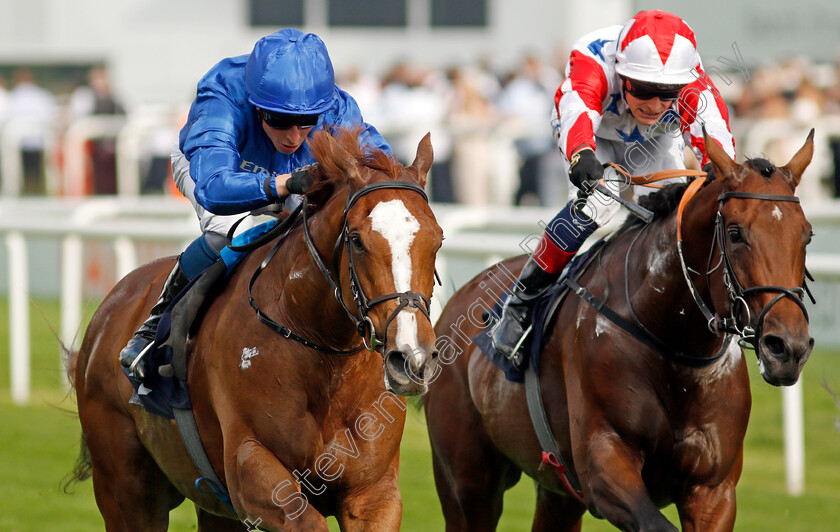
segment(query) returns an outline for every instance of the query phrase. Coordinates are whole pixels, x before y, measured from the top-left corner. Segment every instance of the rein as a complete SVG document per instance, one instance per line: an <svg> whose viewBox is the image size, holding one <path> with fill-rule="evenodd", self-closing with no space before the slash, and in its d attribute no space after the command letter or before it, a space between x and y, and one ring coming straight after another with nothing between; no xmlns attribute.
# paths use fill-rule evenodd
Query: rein
<svg viewBox="0 0 840 532"><path fill-rule="evenodd" d="M383 189L395 189L410 190L420 194L427 203L428 199L424 189L415 183L399 181L382 181L366 185L352 194L348 194L342 218L344 223L335 243L333 257L335 271L339 271L340 255L342 244L347 250L351 291L358 310L358 315L348 308L343 299L341 288L321 258L313 242L307 217L308 199L304 194L302 202L283 224L287 227L271 251L251 277L248 287L249 302L255 310L260 321L286 338L294 340L306 346L325 353L340 355L350 355L358 352L365 348L371 351L385 345L387 338L387 328L400 311L408 307L417 308L430 321L430 301L422 294L410 291L389 294L370 299L366 297L359 281L351 249L349 229L347 223L347 214L360 198L372 192ZM295 333L289 328L278 323L262 312L252 295L252 288L257 278L273 258L289 234L294 223L288 221L296 218L301 212L304 238L311 256L332 289L334 296L353 323L364 344L353 349L343 350L335 349L315 343ZM373 324L367 313L377 304L392 299L399 299L399 305L389 317L385 324L386 339L381 340L377 338ZM274 238L281 232L273 229L270 233ZM369 328L370 340L366 337Z"/></svg>
<svg viewBox="0 0 840 532"><path fill-rule="evenodd" d="M718 247L723 267L723 282L729 298L731 314L730 318L724 318L712 312L702 299L690 277L690 273L699 274L689 268L685 261L682 243L682 217L685 207L705 182L697 179L687 188L679 204L677 216L677 247L683 274L693 298L706 319L709 330L718 335L723 332L737 334L741 346L756 349L757 340L761 335L764 319L772 307L787 296L797 304L802 311L807 322L809 318L807 310L802 300L806 292L814 300L803 278L803 286L792 288L770 285L745 288L738 280L731 262L724 240L725 228L721 210L725 202L731 199L752 199L764 201L775 201L799 203L800 199L795 196L742 192L723 192L718 197L718 207L715 219L715 230L709 260L710 265L715 246ZM766 305L759 314L754 328L745 297L751 293L771 292L779 294ZM746 314L746 320L739 322L739 306ZM715 270L709 269L707 277ZM810 273L806 271L806 275L811 278Z"/></svg>
<svg viewBox="0 0 840 532"><path fill-rule="evenodd" d="M632 308L629 286L629 255L640 235L648 229L648 224L639 232L629 246L625 258L625 298L633 323L627 322L585 288L567 279L567 285L582 299L638 340L671 359L689 367L700 368L711 365L724 355L733 335L737 335L741 346L756 349L757 340L761 335L764 319L772 307L784 298L789 298L801 308L807 322L809 318L803 300L805 293L815 302L804 278L802 287L789 288L771 285L745 288L738 280L726 249L724 238L724 224L721 209L728 199L753 199L765 201L779 201L799 203L799 198L795 196L742 192L722 192L718 198L718 207L715 220L715 232L710 252L707 278L717 267L712 269L711 264L715 246L720 250L720 261L723 265L723 281L730 301L731 317L724 318L712 312L703 300L691 278L691 273L700 274L687 266L683 250L682 219L687 204L705 184L705 179L694 179L686 189L677 208L677 249L682 272L694 301L706 320L709 331L718 336L727 333L720 350L713 357L698 357L675 351L656 338L641 322ZM659 188L663 187L652 183L681 176L707 177L706 172L691 170L673 170L661 171L646 175L632 175L617 164L609 164L631 184ZM769 292L778 294L759 313L754 326L745 297L751 294ZM746 312L746 321L739 321L739 308ZM805 272L808 279L814 280L807 268Z"/></svg>

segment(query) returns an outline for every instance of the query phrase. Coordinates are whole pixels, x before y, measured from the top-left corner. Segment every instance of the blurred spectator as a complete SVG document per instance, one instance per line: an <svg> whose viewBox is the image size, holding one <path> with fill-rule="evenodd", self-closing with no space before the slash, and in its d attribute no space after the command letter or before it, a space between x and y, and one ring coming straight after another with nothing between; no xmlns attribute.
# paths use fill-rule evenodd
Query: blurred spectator
<svg viewBox="0 0 840 532"><path fill-rule="evenodd" d="M47 140L52 137L54 124L57 114L57 106L55 98L49 91L37 85L32 72L27 67L14 70L12 77L12 87L6 99L6 107L3 123L3 133L7 134L10 128L26 128L26 132L20 139L23 175L22 189L24 193L44 193L46 189L45 149L47 145Z"/></svg>
<svg viewBox="0 0 840 532"><path fill-rule="evenodd" d="M541 169L544 157L549 154L555 156L551 128L547 125L550 119L554 92L562 80L558 72L542 62L536 54L527 54L512 78L504 85L497 103L500 113L514 120L519 133L515 145L520 157L519 178L519 185L513 200L514 205L531 204L549 205L552 192L541 193Z"/></svg>
<svg viewBox="0 0 840 532"><path fill-rule="evenodd" d="M104 66L99 65L91 68L88 73L87 84L76 88L69 98L66 111L68 124L85 116L118 115L125 115L125 110L112 91L109 74ZM103 136L87 142L85 149L89 165L89 174L90 192L94 194L116 194L117 190L116 161L116 136Z"/></svg>
<svg viewBox="0 0 840 532"><path fill-rule="evenodd" d="M451 106L447 123L451 129L454 137L452 164L452 186L455 200L461 203L473 205L486 205L492 203L493 191L493 162L490 133L496 122L496 114L489 100L482 91L493 89L486 86L487 80L484 74L474 68L455 68L449 69L448 78L452 86Z"/></svg>
<svg viewBox="0 0 840 532"><path fill-rule="evenodd" d="M8 103L8 93L9 93L6 82L4 78L0 77L0 125L5 117Z"/></svg>
<svg viewBox="0 0 840 532"><path fill-rule="evenodd" d="M432 202L455 202L451 179L452 138L444 123L450 107L451 89L443 74L424 66L400 61L395 64L382 80L383 87L378 116L377 128L388 141L397 157L404 163L412 161L415 155L417 142L429 131L434 150L434 163L431 169L427 186Z"/></svg>

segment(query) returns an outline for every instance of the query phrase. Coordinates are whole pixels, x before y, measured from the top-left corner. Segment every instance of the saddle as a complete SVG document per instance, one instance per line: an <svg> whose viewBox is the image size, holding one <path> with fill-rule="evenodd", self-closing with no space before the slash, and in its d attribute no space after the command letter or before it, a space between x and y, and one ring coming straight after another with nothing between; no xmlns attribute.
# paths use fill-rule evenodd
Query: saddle
<svg viewBox="0 0 840 532"><path fill-rule="evenodd" d="M277 234L288 229L294 222L293 215L284 219L271 221L251 228L230 241L230 245L221 251L221 258L189 283L162 314L157 330L154 345L146 356L147 375L142 383L134 379L127 368L122 369L136 390L129 402L142 406L152 414L174 419L173 408L191 409L186 381L189 353L189 335L205 305L212 301L232 272L247 252L271 240Z"/></svg>
<svg viewBox="0 0 840 532"><path fill-rule="evenodd" d="M191 407L187 385L188 343L188 335L205 302L212 301L214 293L218 287L222 286L228 269L224 261L219 260L188 284L164 312L159 323L154 344L147 356L147 374L142 383L134 379L128 368L122 367L123 371L136 390L129 403L141 405L150 413L174 420L173 408L187 409Z"/></svg>
<svg viewBox="0 0 840 532"><path fill-rule="evenodd" d="M512 286L508 288L490 310L484 312L485 330L471 339L491 361L504 372L507 380L519 383L525 382L525 369L532 363L537 371L539 367L540 354L550 335L551 320L571 289L564 281L569 278L580 278L606 242L606 236L591 246L587 251L576 256L565 268L556 282L534 302L530 337L526 338L521 348L524 352L522 370L517 370L505 356L496 351L491 340L492 333L508 294L512 292Z"/></svg>

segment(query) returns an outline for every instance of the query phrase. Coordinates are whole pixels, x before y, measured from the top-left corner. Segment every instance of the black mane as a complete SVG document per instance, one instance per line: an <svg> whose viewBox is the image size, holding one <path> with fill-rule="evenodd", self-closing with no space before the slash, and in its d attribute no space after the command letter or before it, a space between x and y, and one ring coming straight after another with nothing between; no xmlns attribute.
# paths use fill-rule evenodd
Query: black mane
<svg viewBox="0 0 840 532"><path fill-rule="evenodd" d="M639 198L639 205L653 212L654 216L653 221L662 219L666 217L676 209L689 183L675 183L666 186L658 191ZM619 231L620 233L630 228L645 224L642 220L637 217L629 214Z"/></svg>
<svg viewBox="0 0 840 532"><path fill-rule="evenodd" d="M773 163L763 158L757 157L746 160L745 164L759 173L765 178L770 179L777 169L777 167Z"/></svg>

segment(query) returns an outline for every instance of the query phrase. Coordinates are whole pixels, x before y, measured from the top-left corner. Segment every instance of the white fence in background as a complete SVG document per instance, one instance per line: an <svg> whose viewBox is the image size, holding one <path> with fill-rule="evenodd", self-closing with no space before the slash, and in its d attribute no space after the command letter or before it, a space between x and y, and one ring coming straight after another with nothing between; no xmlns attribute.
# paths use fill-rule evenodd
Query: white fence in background
<svg viewBox="0 0 840 532"><path fill-rule="evenodd" d="M61 324L60 339L68 347L77 349L79 328L82 320L83 278L83 243L87 241L108 242L116 255L116 279L137 267L136 243L141 242L164 242L182 246L198 235L198 229L192 208L185 202L172 199L147 197L131 199L52 200L36 199L0 200L0 234L4 235L7 257L11 374L11 393L15 404L27 404L30 394L30 349L29 298L30 272L37 270L36 265L30 264L27 249L27 239L55 239L60 247ZM435 204L434 209L446 237L437 265L444 282L459 286L481 269L505 257L523 253L522 243L531 235L540 234L539 220L549 221L555 210L534 208L442 206ZM789 493L800 494L804 488L804 446L801 387L797 385L783 390L785 446ZM809 254L808 266L818 280L840 282L840 250L830 244L828 252ZM814 226L824 228L829 232L840 229L840 208L834 203L805 208ZM447 297L450 286L436 287L433 319L437 318Z"/></svg>

